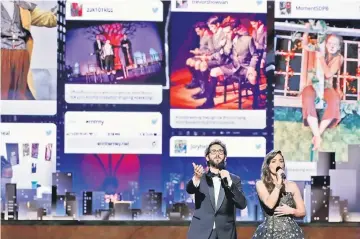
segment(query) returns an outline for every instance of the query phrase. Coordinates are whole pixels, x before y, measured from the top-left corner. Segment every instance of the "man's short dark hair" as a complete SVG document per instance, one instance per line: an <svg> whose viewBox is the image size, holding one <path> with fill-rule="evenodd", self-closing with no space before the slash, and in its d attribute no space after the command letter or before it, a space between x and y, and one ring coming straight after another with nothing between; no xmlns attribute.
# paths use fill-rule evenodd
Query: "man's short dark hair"
<svg viewBox="0 0 360 239"><path fill-rule="evenodd" d="M208 146L205 151L205 157L206 157L210 154L210 150L213 145L217 145L221 146L224 152L224 155L226 158L227 154L227 150L226 146L222 141L218 140L215 140L211 142Z"/></svg>
<svg viewBox="0 0 360 239"><path fill-rule="evenodd" d="M198 22L194 24L193 27L195 30L196 28L203 29L207 29L208 28L206 24L207 23L202 22Z"/></svg>

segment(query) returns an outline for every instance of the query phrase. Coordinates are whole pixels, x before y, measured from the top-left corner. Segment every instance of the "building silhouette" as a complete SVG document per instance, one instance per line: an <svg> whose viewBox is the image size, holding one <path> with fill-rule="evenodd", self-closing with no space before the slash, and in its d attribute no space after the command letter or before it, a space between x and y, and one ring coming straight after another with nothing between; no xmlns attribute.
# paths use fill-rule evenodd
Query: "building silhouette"
<svg viewBox="0 0 360 239"><path fill-rule="evenodd" d="M16 184L7 183L6 186L6 200L7 208L6 206L7 212L7 216L8 220L18 220L18 210L17 199L17 195Z"/></svg>
<svg viewBox="0 0 360 239"><path fill-rule="evenodd" d="M83 192L83 201L82 214L85 215L93 215L93 193L89 191L85 192Z"/></svg>
<svg viewBox="0 0 360 239"><path fill-rule="evenodd" d="M159 218L162 214L162 193L160 192L155 192L155 190L151 189L149 191L143 194L142 201L142 217L146 219L152 219Z"/></svg>

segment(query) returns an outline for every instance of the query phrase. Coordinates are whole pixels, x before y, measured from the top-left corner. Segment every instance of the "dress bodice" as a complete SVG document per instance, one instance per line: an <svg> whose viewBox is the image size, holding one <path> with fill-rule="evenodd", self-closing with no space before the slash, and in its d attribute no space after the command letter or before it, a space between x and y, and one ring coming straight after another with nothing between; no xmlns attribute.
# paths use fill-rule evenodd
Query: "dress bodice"
<svg viewBox="0 0 360 239"><path fill-rule="evenodd" d="M282 194L274 208L272 209L267 208L260 200L263 211L265 216L265 220L259 225L254 234L252 239L304 239L304 235L301 229L295 221L292 216L284 215L286 216L278 216L274 215L275 208L281 205L288 205L289 207L296 208L296 205L292 193L288 192Z"/></svg>
<svg viewBox="0 0 360 239"><path fill-rule="evenodd" d="M277 206L282 205L286 205L293 208L296 208L296 205L293 196L294 195L290 192L285 192L285 193L281 195L276 205L273 209L270 209L260 201L261 206L263 210L265 217L272 216L274 215L274 211Z"/></svg>

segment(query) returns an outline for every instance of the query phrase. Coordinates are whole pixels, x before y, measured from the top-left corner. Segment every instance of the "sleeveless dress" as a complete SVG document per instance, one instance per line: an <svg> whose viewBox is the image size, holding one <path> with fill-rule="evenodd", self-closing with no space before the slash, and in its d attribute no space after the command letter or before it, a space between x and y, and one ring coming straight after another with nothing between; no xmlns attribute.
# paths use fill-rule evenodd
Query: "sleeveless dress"
<svg viewBox="0 0 360 239"><path fill-rule="evenodd" d="M285 204L295 209L295 202L292 193L288 192L281 196L277 204L273 209L269 209L260 201L264 214L265 218L264 222L258 226L252 238L253 239L304 239L304 235L302 230L295 221L292 216L287 215L278 217L279 216L274 215L274 209L279 205Z"/></svg>

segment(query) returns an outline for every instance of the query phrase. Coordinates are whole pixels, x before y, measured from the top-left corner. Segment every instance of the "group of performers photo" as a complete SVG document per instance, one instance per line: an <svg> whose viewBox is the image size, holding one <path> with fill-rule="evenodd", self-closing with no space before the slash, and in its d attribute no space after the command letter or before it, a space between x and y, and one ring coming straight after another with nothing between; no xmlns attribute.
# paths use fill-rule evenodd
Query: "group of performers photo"
<svg viewBox="0 0 360 239"><path fill-rule="evenodd" d="M236 109L240 108L259 109L265 108L266 78L263 71L265 66L267 35L267 31L264 14L225 14L212 15L199 13L190 15L188 20L182 13L172 17L173 29L170 42L171 64L171 108L184 108L189 109L193 108L206 109L215 108ZM232 99L226 100L227 93L230 97L232 93ZM188 32L187 25L192 26L192 30ZM245 102L241 99L246 93ZM218 89L222 89L218 98ZM180 21L180 14L184 20ZM232 92L226 92L230 88Z"/></svg>
<svg viewBox="0 0 360 239"><path fill-rule="evenodd" d="M126 22L114 21L110 22L88 21L67 21L66 59L67 83L83 84L97 84L101 83L118 84L118 83L161 84L165 81L165 68L163 62L163 50L164 44L161 35L161 29L163 25L151 22ZM144 41L145 37L148 40Z"/></svg>
<svg viewBox="0 0 360 239"><path fill-rule="evenodd" d="M106 72L109 78L109 82L115 82L116 69L114 65L121 66L119 55L119 48L121 48L121 51L125 60L125 64L127 67L135 65L134 64L132 53L132 48L131 41L128 39L126 34L123 34L122 38L120 42L120 46L111 44L111 40L102 35L96 35L96 38L94 42L94 52L90 54L96 56L97 67ZM115 63L116 60L116 65Z"/></svg>

